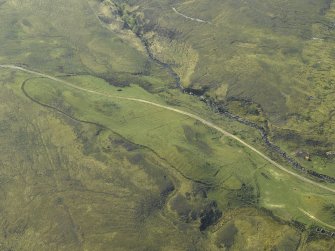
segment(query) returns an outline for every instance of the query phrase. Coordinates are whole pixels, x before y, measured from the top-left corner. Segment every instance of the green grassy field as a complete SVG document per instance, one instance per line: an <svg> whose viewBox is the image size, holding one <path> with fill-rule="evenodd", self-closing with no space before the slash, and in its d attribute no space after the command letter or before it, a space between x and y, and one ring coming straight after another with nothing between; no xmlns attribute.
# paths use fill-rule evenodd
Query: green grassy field
<svg viewBox="0 0 335 251"><path fill-rule="evenodd" d="M334 90L333 48L334 42L334 5L332 1L322 0L306 3L301 0L288 1L274 0L245 2L241 1L182 1L167 2L156 0L129 1L127 3L132 6L137 6L136 11L130 12L135 16L143 16L148 19L137 24L143 26L142 33L146 39L154 56L171 65L180 76L183 86L207 90L206 95L225 105L235 113L258 122L266 120L273 140L293 155L298 151L308 152L312 157L312 163L302 163L311 169L334 176L335 164L333 156L327 157L326 153L334 151L334 118L333 114ZM252 110L246 111L244 106L245 100L250 100L262 108L263 114L255 118ZM172 8L186 16L208 21L209 23L196 22L177 14ZM236 103L235 98L241 101Z"/></svg>
<svg viewBox="0 0 335 251"><path fill-rule="evenodd" d="M140 8L123 5L123 16L115 10L118 6L106 1L23 1L13 0L0 3L0 64L17 65L56 77L79 87L96 91L105 95L100 95L73 88L61 82L17 70L0 68L0 183L1 189L0 250L260 250L333 250L335 239L319 231L335 231L335 198L333 193L302 181L280 170L246 147L194 119L178 113L147 104L107 96L133 97L176 108L199 116L212 122L239 137L263 152L270 154L256 130L215 113L196 97L184 94L174 87L175 80L167 67L150 58L140 40L128 29L123 29L124 13L128 13L128 22L146 22L147 27L157 21L160 25L145 34L156 57L170 65L180 77L183 84L198 88L205 83L211 83L209 94L223 100L223 95L232 95L234 89L244 90L241 81L233 85L226 79L229 66L232 76L240 76L235 71L243 72L241 79L252 80L249 66L255 65L254 74L261 74L266 79L275 78L271 71L264 72L257 68L262 53L255 51L261 37L265 40L264 30L248 28L243 34L225 22L235 20L228 10L235 9L244 14L246 24L252 19L251 12L261 8L274 10L270 3L257 2L253 10L241 6L240 2L216 2L210 5L198 1L173 4L182 13L194 17L194 13L200 13L199 18L210 21L210 28L200 23L196 26L176 14L168 3L161 1L126 1ZM222 72L221 62L226 61L226 53L209 54L209 48L230 51L221 42L210 39L200 47L208 33L214 32L221 39L219 31L232 36L250 37L257 45L240 44L241 49L235 51L234 60L225 64ZM287 127L293 130L296 125L291 121L281 122L268 115L270 110L266 110L262 118L245 113L246 117L259 121L272 118L274 138ZM305 165L333 175L333 162L318 156ZM278 29L266 39L296 43L297 32ZM290 69L278 55L264 55L263 60L278 64L278 72ZM308 30L309 24L319 17L308 4L303 11L311 15L307 23L301 24L305 19L293 19ZM163 35L176 24L177 40L169 40ZM276 140L289 152L296 147L295 142ZM320 106L325 112L331 109L331 95L323 91L328 98ZM312 50L321 41L310 41L310 57L323 56ZM231 108L238 113L245 111L239 104L230 103ZM325 135L333 136L330 119ZM249 60L237 60L250 49ZM274 100L277 90L272 88L274 107L281 103ZM292 89L299 88L307 92L306 87L292 84ZM273 88L286 88L273 81ZM290 8L296 8L302 3L295 1ZM287 168L292 168L279 158L278 161ZM186 33L191 26L198 32ZM260 14L252 24L261 22ZM135 21L131 13L140 13ZM291 106L282 107L291 112ZM335 185L323 184L331 189ZM276 108L268 107L274 113Z"/></svg>

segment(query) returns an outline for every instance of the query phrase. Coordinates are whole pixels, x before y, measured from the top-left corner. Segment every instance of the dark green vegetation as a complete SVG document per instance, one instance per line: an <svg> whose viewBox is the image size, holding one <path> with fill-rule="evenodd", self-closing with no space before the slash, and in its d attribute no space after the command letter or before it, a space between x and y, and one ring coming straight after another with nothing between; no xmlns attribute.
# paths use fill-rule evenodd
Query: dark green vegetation
<svg viewBox="0 0 335 251"><path fill-rule="evenodd" d="M148 42L150 49L155 57L171 65L180 77L183 86L203 91L207 95L234 113L267 126L273 140L292 155L301 150L311 155L311 161L300 160L303 165L310 169L329 175L335 176L335 156L333 152L335 148L334 110L335 88L333 63L334 54L335 16L332 0L319 0L315 1L293 0L289 1L275 0L238 1L234 0L198 1L128 0L118 2L126 2L134 8L133 15L137 17L137 26L131 25L138 31L138 25L142 25L141 34ZM193 21L182 16L173 11L172 6L184 15L211 22L205 23ZM244 105L251 101L254 107Z"/></svg>
<svg viewBox="0 0 335 251"><path fill-rule="evenodd" d="M0 250L246 250L333 250L335 243L330 235L335 225L334 194L297 179L273 166L249 149L191 118L153 106L120 99L113 99L72 88L59 82L16 70L0 68L0 227ZM247 2L235 1L188 1L88 1L10 0L0 4L0 64L18 65L54 76L84 88L107 94L139 98L190 112L209 120L270 155L257 130L216 114L196 97L184 94L175 88L179 77L183 85L197 90L208 87L205 94L226 105L232 112L263 125L268 123L273 140L289 151L301 146L301 155L332 151L332 118L324 122L323 134L312 131L331 109L331 91L321 84L330 80L331 69L324 71L309 66L317 56L331 63L331 25L326 36L324 26L328 24L333 10L320 0L307 4L302 2L258 1ZM307 166L332 175L333 159L312 154L312 161L300 160ZM306 111L311 117L311 122L294 123L286 114L295 113L302 117ZM180 13L211 22L205 23L193 21L177 14L171 7L176 7ZM314 85L301 79L308 75L323 83ZM311 92L310 103L304 108L304 92ZM322 143L314 147L305 143L312 139ZM311 39L308 34L325 40ZM319 107L318 114L312 104Z"/></svg>

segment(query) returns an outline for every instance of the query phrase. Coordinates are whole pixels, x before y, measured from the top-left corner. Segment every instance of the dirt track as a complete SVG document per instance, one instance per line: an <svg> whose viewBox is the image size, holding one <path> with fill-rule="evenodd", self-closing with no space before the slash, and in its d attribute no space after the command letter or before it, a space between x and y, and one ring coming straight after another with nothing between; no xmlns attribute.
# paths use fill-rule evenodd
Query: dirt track
<svg viewBox="0 0 335 251"><path fill-rule="evenodd" d="M215 130L221 133L227 137L229 137L237 141L260 156L267 161L281 170L295 177L300 180L313 185L314 186L328 191L335 194L335 189L330 188L307 178L285 168L285 167L274 161L258 150L236 136L228 132L216 125L211 122L200 117L194 114L184 111L168 106L141 99L130 97L125 97L114 95L105 94L97 91L92 90L77 86L71 83L49 75L34 71L29 70L19 66L13 65L0 65L0 68L5 68L25 72L47 78L58 82L75 89L89 93L101 96L112 98L127 100L150 105L158 107L163 109L172 111L186 116L194 119Z"/></svg>

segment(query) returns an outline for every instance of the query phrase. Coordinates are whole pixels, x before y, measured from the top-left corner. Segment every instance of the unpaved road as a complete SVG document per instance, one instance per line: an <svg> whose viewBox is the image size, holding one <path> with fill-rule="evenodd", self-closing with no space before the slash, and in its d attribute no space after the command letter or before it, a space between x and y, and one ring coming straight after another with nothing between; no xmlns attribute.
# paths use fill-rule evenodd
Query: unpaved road
<svg viewBox="0 0 335 251"><path fill-rule="evenodd" d="M312 219L318 223L323 225L329 228L334 229L335 229L335 226L330 225L320 220L311 214L304 210L300 208L298 208L299 210L307 216Z"/></svg>
<svg viewBox="0 0 335 251"><path fill-rule="evenodd" d="M175 9L177 8L172 7L173 11L177 14L187 19L198 22L202 23L206 23L211 24L210 22L197 18L190 17L182 13L181 13L177 10Z"/></svg>
<svg viewBox="0 0 335 251"><path fill-rule="evenodd" d="M194 114L184 111L168 106L164 105L141 99L130 97L124 97L115 95L111 95L92 90L85 88L77 86L76 85L58 78L49 75L34 71L26 69L22 67L14 65L0 65L0 68L5 68L24 72L36 75L53 80L75 89L89 93L110 98L126 100L142 103L157 107L177 113L181 114L188 117L192 118L217 131L221 133L225 136L233 139L246 147L251 150L276 167L284 172L293 176L302 181L332 193L335 193L335 189L326 186L318 183L294 172L286 168L273 160L258 150L241 139L209 121L202 118Z"/></svg>

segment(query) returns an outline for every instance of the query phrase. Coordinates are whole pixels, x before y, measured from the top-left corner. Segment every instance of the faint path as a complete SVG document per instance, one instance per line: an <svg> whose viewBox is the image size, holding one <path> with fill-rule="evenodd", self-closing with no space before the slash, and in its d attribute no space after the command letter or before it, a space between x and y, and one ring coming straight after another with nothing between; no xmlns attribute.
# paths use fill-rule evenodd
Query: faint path
<svg viewBox="0 0 335 251"><path fill-rule="evenodd" d="M193 18L188 16L184 14L179 12L179 11L176 10L176 8L172 7L173 11L177 14L187 19L198 22L202 23L206 23L211 24L211 22L207 21L197 18Z"/></svg>
<svg viewBox="0 0 335 251"><path fill-rule="evenodd" d="M77 86L76 85L58 78L49 75L34 71L29 70L18 66L12 65L0 65L0 68L4 68L16 70L25 72L40 76L56 81L72 88L97 95L106 97L111 98L115 98L125 100L133 101L150 105L158 107L163 109L172 111L186 116L194 119L215 130L221 133L227 137L231 138L248 148L281 170L295 177L300 180L313 185L314 186L326 190L330 192L335 193L335 189L325 186L307 178L287 169L283 166L273 160L255 148L236 136L228 132L216 125L211 122L204 119L194 114L184 111L168 106L141 99L129 97L125 97L107 94L92 90Z"/></svg>
<svg viewBox="0 0 335 251"><path fill-rule="evenodd" d="M330 228L335 229L335 226L331 225L328 224L320 220L306 211L300 208L298 208L300 211L310 218L319 223L325 226Z"/></svg>

